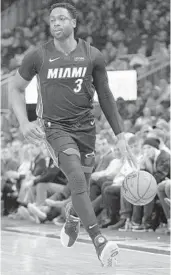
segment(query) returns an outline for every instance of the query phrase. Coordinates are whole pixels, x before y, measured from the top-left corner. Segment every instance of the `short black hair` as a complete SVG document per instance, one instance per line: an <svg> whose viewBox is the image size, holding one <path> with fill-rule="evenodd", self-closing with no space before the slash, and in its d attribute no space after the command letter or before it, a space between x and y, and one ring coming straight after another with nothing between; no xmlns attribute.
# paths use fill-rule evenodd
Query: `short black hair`
<svg viewBox="0 0 171 275"><path fill-rule="evenodd" d="M51 13L53 9L58 8L63 8L67 9L70 14L71 15L73 19L77 19L77 11L74 5L71 4L66 2L61 2L53 4L50 8L50 13Z"/></svg>

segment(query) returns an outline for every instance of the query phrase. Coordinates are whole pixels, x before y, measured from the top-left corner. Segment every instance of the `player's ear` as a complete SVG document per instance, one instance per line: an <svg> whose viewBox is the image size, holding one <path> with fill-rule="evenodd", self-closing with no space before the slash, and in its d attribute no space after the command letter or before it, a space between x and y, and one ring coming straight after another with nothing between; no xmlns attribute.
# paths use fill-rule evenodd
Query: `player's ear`
<svg viewBox="0 0 171 275"><path fill-rule="evenodd" d="M76 19L72 19L72 22L73 28L76 28L76 22L77 24Z"/></svg>

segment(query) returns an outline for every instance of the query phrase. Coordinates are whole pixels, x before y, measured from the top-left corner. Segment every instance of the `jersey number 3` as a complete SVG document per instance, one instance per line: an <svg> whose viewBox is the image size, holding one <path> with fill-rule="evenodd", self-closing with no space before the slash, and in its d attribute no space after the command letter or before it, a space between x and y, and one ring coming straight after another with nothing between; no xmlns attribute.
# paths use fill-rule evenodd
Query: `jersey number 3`
<svg viewBox="0 0 171 275"><path fill-rule="evenodd" d="M74 92L76 93L80 92L80 91L82 87L83 79L79 78L81 79L78 79L74 82L77 84L75 89L74 87Z"/></svg>

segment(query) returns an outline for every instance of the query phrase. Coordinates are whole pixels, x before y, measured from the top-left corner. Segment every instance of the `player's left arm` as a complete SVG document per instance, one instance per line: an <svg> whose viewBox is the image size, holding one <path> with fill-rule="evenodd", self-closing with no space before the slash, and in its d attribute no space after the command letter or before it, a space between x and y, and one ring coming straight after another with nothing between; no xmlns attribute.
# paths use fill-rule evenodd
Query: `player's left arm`
<svg viewBox="0 0 171 275"><path fill-rule="evenodd" d="M100 105L101 108L114 133L117 136L118 140L118 146L124 158L128 160L130 165L134 164L134 165L137 169L137 163L136 159L132 153L125 139L123 123L117 108L116 102L112 93L109 87L107 74L105 62L102 54L97 50L95 53L95 57L93 61L93 72L92 70L93 83L97 93Z"/></svg>
<svg viewBox="0 0 171 275"><path fill-rule="evenodd" d="M123 124L119 113L117 107L116 102L112 93L109 87L107 73L104 59L101 53L99 51L96 55L95 59L93 62L93 70L92 74L93 78L93 83L97 93L99 101L100 106L113 131L117 136L123 134Z"/></svg>

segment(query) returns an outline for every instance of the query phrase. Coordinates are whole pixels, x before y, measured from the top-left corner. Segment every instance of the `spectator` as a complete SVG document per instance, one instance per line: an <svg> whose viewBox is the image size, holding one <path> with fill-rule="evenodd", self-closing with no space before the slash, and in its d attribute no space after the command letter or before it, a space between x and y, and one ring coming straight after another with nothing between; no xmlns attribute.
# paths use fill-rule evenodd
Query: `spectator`
<svg viewBox="0 0 171 275"><path fill-rule="evenodd" d="M60 192L62 188L63 190L63 185L61 185L61 180L60 175L61 173L59 169L55 166L54 165L52 160L50 160L49 166L43 174L36 177L32 180L31 189L30 187L29 193L27 197L27 203L31 202L32 203L36 202L36 205L44 205L47 198L51 196L57 192ZM62 184L66 184L66 179L64 178L63 177Z"/></svg>
<svg viewBox="0 0 171 275"><path fill-rule="evenodd" d="M136 7L130 2L121 3L118 5L116 1L109 1L99 6L99 3L95 1L92 5L91 10L87 16L88 6L84 1L76 4L79 11L79 18L80 24L77 33L84 38L87 39L91 38L90 41L101 50L103 50L107 63L112 63L111 67L115 68L119 65L120 68L127 69L127 63L119 60L118 56L128 53L133 53L140 52L144 56L157 55L159 59L168 58L169 32L170 31L169 24L170 21L168 9L160 3L150 3L148 0L144 6L140 2L136 3ZM42 5L42 9L31 13L29 18L27 18L25 24L14 29L14 37L10 30L4 30L2 37L2 47L8 47L7 52L9 52L11 46L15 46L15 50L19 47L23 47L23 38L32 39L32 44L37 45L44 42L46 36L50 37L50 33L48 29L48 13L47 4ZM7 53L2 55L2 63L9 67L8 61L6 57ZM19 62L14 58L9 68L15 68L18 66ZM105 24L107 24L108 29L108 33L106 33ZM140 38L142 36L142 45L140 40ZM15 51L11 55L15 56ZM117 59L115 64L115 58ZM25 51L24 47L23 52Z"/></svg>
<svg viewBox="0 0 171 275"><path fill-rule="evenodd" d="M170 196L171 184L171 180L169 179L162 181L158 186L158 191L157 193L162 207L166 218L167 220L167 228L169 234L171 230L170 210Z"/></svg>
<svg viewBox="0 0 171 275"><path fill-rule="evenodd" d="M30 185L30 180L32 177L31 167L32 163L32 156L33 158L32 152L29 145L28 144L23 147L21 155L21 163L18 169L18 181L21 176L22 178L22 180L20 182L20 188L19 192L18 201L24 202L26 195L27 197L27 192Z"/></svg>
<svg viewBox="0 0 171 275"><path fill-rule="evenodd" d="M126 221L129 217L130 220L132 213L132 205L124 199L123 195L121 193L121 186L124 179L125 175L129 173L133 170L127 162L125 162L118 174L114 179L114 183L110 186L106 184L103 191L104 201L104 203L111 213L111 217L116 217L118 209L119 209L119 215L120 213L119 221L114 223L112 226L109 225L113 223L110 223L106 224L105 226L109 226L110 229L114 230L125 227ZM137 160L137 168L141 167L142 157L141 149L139 141L137 137L133 135L128 141L128 143L133 153Z"/></svg>
<svg viewBox="0 0 171 275"><path fill-rule="evenodd" d="M52 221L58 217L58 218L55 222L55 224L60 222L60 223L65 221L65 208L66 204L70 201L70 190L68 186L69 185L63 186L61 184L60 189L58 184L58 186L58 192L54 193L52 196L47 199L46 199L44 203L40 205L32 203L26 203L26 205L24 205L28 208L20 207L21 212L20 212L23 217L27 219L34 218L34 221L38 223L43 222L43 223L47 221Z"/></svg>
<svg viewBox="0 0 171 275"><path fill-rule="evenodd" d="M169 154L171 154L171 150L168 148L166 144L167 144L167 140L168 138L166 134L162 130L155 128L154 130L149 133L148 133L147 137L150 138L158 138L160 141L159 149L162 150L166 151Z"/></svg>
<svg viewBox="0 0 171 275"><path fill-rule="evenodd" d="M160 141L157 139L151 138L149 138L144 141L143 150L145 158L147 159L149 163L151 162L150 168L146 167L145 170L153 174L153 175L156 180L157 184L158 184L167 178L170 178L170 157L168 153L164 151L160 151L159 148ZM142 224L136 229L134 230L141 232L147 231L152 229L156 229L151 225L151 217L154 205L154 199L153 201L143 207L144 208L144 215L142 219ZM141 217L141 209L142 207L138 206L134 206L136 209L136 214Z"/></svg>
<svg viewBox="0 0 171 275"><path fill-rule="evenodd" d="M141 37L141 43L140 47L137 52L139 54L147 57L150 56L151 56L151 48L150 50L148 42L147 39L148 41L148 36L147 34L143 34ZM151 23L149 21L145 21L147 22ZM149 31L150 33L150 30Z"/></svg>
<svg viewBox="0 0 171 275"><path fill-rule="evenodd" d="M4 202L4 207L3 214L6 215L11 214L9 213L13 212L16 207L16 195L17 193L16 186L18 175L17 171L18 167L18 162L16 162L13 158L11 150L8 149L8 148L1 150L1 186L2 198Z"/></svg>
<svg viewBox="0 0 171 275"><path fill-rule="evenodd" d="M145 107L142 112L143 112L143 116L138 117L135 122L135 125L134 126L139 128L140 127L147 125L152 125L152 121L151 110L149 107Z"/></svg>
<svg viewBox="0 0 171 275"><path fill-rule="evenodd" d="M4 177L8 177L9 171L17 171L19 165L17 161L14 158L13 160L13 156L11 150L7 148L6 148L2 150L1 155L2 153L1 158L1 172Z"/></svg>
<svg viewBox="0 0 171 275"><path fill-rule="evenodd" d="M113 159L110 163L106 169L99 171L93 173L91 177L90 186L90 198L93 204L94 208L95 211L97 215L100 213L103 208L102 207L102 194L103 186L107 180L109 186L110 185L113 183L113 180L118 173L122 165L122 161L120 158L120 153L117 148L116 146L113 152Z"/></svg>
<svg viewBox="0 0 171 275"><path fill-rule="evenodd" d="M146 103L146 107L149 107L151 109L152 115L155 115L155 108L157 104L157 99L158 101L161 92L159 87L157 86L155 86L152 90L150 98L149 97Z"/></svg>

